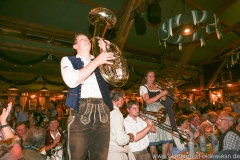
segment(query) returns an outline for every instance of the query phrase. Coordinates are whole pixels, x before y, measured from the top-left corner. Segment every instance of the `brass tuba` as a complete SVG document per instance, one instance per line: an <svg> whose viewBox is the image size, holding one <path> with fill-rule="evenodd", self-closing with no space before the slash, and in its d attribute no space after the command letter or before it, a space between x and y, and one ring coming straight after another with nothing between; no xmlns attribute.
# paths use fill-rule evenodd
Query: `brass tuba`
<svg viewBox="0 0 240 160"><path fill-rule="evenodd" d="M104 64L98 67L102 76L106 82L116 87L120 87L124 85L127 81L129 76L128 67L126 61L124 57L118 46L112 43L108 44L109 43L106 43L106 47L108 52L110 52L114 53L114 57L116 57L116 59L112 60L113 64L112 65L106 64ZM104 37L106 30L112 28L116 24L117 20L117 19L114 13L108 9L99 7L99 8L92 9L89 14L89 20L94 26L94 31L93 35L94 37L92 43L92 48L93 54L96 58L101 52L101 50L98 44L98 39Z"/></svg>
<svg viewBox="0 0 240 160"><path fill-rule="evenodd" d="M177 88L176 88L174 80L171 78L167 78L166 77L165 82L155 82L154 84L161 90L167 90L168 92L168 96L175 100L177 99L176 94L176 92Z"/></svg>

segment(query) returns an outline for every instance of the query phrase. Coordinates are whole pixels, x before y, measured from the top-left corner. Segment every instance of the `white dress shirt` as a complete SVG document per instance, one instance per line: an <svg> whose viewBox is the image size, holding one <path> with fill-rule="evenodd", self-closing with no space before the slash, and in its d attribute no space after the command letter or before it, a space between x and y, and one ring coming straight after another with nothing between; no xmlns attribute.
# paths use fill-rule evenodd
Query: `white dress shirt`
<svg viewBox="0 0 240 160"><path fill-rule="evenodd" d="M137 116L136 121L134 120L128 115L124 120L124 125L126 133L132 133L136 139L136 134L144 129L147 125L147 123L140 118L138 117ZM142 150L146 149L149 145L149 140L147 134L145 137L140 140L136 142L135 141L133 142L129 142L129 147L130 147L132 152L142 151Z"/></svg>
<svg viewBox="0 0 240 160"><path fill-rule="evenodd" d="M81 90L81 98L102 98L102 97L97 81L94 71L87 79L80 83L76 83L78 78L79 70L75 70L71 62L68 58L69 57L63 57L61 61L61 73L64 81L70 88L74 88L78 86L80 84L82 85ZM88 65L94 57L93 58L92 54L90 59L88 59L79 55L76 55L76 58L81 58L84 64L84 67Z"/></svg>
<svg viewBox="0 0 240 160"><path fill-rule="evenodd" d="M124 121L123 116L118 107L114 106L114 108L110 113L110 147L111 145L116 146L121 146L126 145L129 141L130 138L129 135L127 135L124 129Z"/></svg>
<svg viewBox="0 0 240 160"><path fill-rule="evenodd" d="M185 149L185 147L184 143L181 143L180 138L179 138L180 136L179 134L178 132L174 131L174 133L172 134L179 135L178 137L175 136L173 136L173 138L177 148L181 151ZM184 131L179 128L176 128L179 130L186 133L185 131ZM182 134L183 139L184 138L188 138L186 136Z"/></svg>

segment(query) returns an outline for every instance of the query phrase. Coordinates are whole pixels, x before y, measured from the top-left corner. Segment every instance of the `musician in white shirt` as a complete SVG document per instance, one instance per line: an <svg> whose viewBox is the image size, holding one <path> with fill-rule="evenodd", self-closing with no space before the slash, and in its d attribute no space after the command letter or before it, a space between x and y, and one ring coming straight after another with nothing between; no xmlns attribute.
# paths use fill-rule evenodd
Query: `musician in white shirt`
<svg viewBox="0 0 240 160"><path fill-rule="evenodd" d="M143 118L143 119L139 117L139 107L138 102L134 100L129 100L131 101L128 101L126 106L129 114L128 115L125 119L124 122L126 133L133 133L134 137L134 141L129 143L129 146L134 155L137 160L147 160L151 159L151 157L147 150L148 145L149 147L149 142L148 135L147 137L148 132L156 132L156 127L151 120L147 118Z"/></svg>

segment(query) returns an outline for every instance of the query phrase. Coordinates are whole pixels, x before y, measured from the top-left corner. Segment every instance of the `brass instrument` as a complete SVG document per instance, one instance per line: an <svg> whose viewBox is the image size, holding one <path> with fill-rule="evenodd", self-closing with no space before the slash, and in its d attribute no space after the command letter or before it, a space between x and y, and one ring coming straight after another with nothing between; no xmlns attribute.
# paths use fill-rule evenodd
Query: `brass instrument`
<svg viewBox="0 0 240 160"><path fill-rule="evenodd" d="M190 137L187 133L177 129L178 128L175 128L166 124L164 124L165 120L166 120L166 116L167 116L165 108L161 108L158 112L147 111L143 110L145 111L140 111L141 113L139 114L140 118L147 119L151 119L154 125L161 129L162 129L170 133L174 136L178 138L180 138L179 134L175 133L177 132L186 137L189 139ZM147 117L146 114L151 115L157 118L157 120Z"/></svg>
<svg viewBox="0 0 240 160"><path fill-rule="evenodd" d="M98 67L102 76L106 82L116 87L120 87L124 85L127 82L129 75L128 67L125 58L124 58L122 53L118 46L112 43L108 44L107 42L106 44L106 48L108 52L110 52L114 53L114 57L117 59L112 60L113 64L112 65L106 64L104 64ZM99 7L99 8L92 9L89 14L89 20L94 26L94 32L93 36L94 36L92 43L92 48L93 54L96 58L101 52L101 50L98 44L98 39L104 37L106 30L111 28L116 24L117 20L117 18L113 12L105 8L103 8Z"/></svg>
<svg viewBox="0 0 240 160"><path fill-rule="evenodd" d="M155 112L143 110L142 113L145 114L151 115L157 118L157 122L160 123L164 123L166 120L166 115L167 117L166 110L165 108L162 108L157 111L159 112Z"/></svg>
<svg viewBox="0 0 240 160"><path fill-rule="evenodd" d="M176 98L176 94L174 93L176 88L175 85L175 83L172 78L167 78L165 81L165 82L155 82L154 85L155 85L161 90L167 90L168 92L168 96L169 96L175 100ZM160 83L161 83L163 84L161 85Z"/></svg>

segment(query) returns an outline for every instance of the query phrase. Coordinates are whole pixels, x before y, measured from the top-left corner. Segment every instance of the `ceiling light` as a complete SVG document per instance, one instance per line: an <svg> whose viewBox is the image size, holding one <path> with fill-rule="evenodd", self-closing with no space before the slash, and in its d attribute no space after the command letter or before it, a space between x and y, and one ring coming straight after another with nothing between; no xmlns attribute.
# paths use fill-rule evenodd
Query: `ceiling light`
<svg viewBox="0 0 240 160"><path fill-rule="evenodd" d="M17 85L16 87L14 83L13 85L8 88L8 90L18 90Z"/></svg>
<svg viewBox="0 0 240 160"><path fill-rule="evenodd" d="M43 85L43 87L39 90L45 92L49 90L45 87L45 85Z"/></svg>
<svg viewBox="0 0 240 160"><path fill-rule="evenodd" d="M189 30L188 28L184 30L185 33L189 33L190 32L190 28Z"/></svg>
<svg viewBox="0 0 240 160"><path fill-rule="evenodd" d="M227 84L229 88L230 86L231 88L232 84Z"/></svg>
<svg viewBox="0 0 240 160"><path fill-rule="evenodd" d="M132 94L135 95L138 93L135 91L133 91Z"/></svg>
<svg viewBox="0 0 240 160"><path fill-rule="evenodd" d="M61 91L64 92L68 92L68 89L66 87Z"/></svg>

